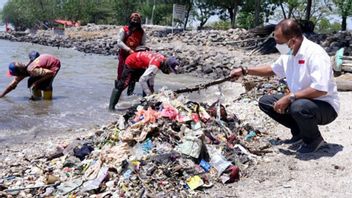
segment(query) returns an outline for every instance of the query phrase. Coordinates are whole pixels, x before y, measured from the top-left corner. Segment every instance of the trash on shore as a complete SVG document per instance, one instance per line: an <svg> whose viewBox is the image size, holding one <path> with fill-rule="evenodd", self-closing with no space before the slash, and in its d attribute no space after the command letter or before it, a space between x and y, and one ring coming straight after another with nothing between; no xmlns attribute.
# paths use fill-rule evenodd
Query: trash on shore
<svg viewBox="0 0 352 198"><path fill-rule="evenodd" d="M94 195L101 197L122 197L175 196L179 197L200 196L203 191L219 183L227 184L238 181L245 172L247 168L254 165L258 156L269 152L270 144L264 138L266 131L242 121L234 114L229 114L224 106L217 101L211 105L189 101L184 97L168 90L164 90L159 93L145 98L139 104L132 107L115 122L96 131L94 135L76 140L70 144L58 146L44 157L36 159L30 159L17 168L11 168L0 176L0 193L15 196L53 196L84 197ZM262 84L263 88L275 89L268 85Z"/></svg>

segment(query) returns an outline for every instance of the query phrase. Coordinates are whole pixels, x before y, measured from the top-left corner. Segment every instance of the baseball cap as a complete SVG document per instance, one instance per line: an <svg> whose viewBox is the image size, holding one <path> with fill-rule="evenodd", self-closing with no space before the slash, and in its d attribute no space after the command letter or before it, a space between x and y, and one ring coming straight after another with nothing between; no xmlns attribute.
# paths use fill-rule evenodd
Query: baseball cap
<svg viewBox="0 0 352 198"><path fill-rule="evenodd" d="M40 56L39 52L35 51L31 51L28 56L29 56L30 61L34 61L36 58Z"/></svg>
<svg viewBox="0 0 352 198"><path fill-rule="evenodd" d="M167 67L168 65L169 67L173 73L177 73L177 67L180 63L179 62L176 58L177 57L171 56L167 58L165 64L166 62Z"/></svg>
<svg viewBox="0 0 352 198"><path fill-rule="evenodd" d="M7 76L9 77L14 76L17 72L16 63L15 62L11 62L8 67L9 67L9 70L7 72Z"/></svg>

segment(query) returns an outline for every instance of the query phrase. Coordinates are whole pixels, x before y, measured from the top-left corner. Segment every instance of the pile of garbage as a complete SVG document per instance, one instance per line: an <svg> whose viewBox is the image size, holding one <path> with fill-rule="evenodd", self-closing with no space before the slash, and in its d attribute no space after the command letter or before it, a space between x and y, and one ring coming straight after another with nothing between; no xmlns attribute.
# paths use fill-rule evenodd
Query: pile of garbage
<svg viewBox="0 0 352 198"><path fill-rule="evenodd" d="M179 197L200 196L209 188L220 183L226 184L238 181L256 161L258 157L270 152L271 145L265 138L266 132L238 119L235 114L228 114L225 107L218 101L212 104L206 104L190 101L182 95L176 95L173 91L164 90L157 94L147 97L137 105L133 106L115 122L96 131L93 136L78 139L67 145L58 145L55 149L36 159L28 159L19 166L14 165L1 175L0 184L0 195L7 195L19 197L31 197L35 196L44 197L50 196L85 197L134 197L157 196L175 196Z"/></svg>

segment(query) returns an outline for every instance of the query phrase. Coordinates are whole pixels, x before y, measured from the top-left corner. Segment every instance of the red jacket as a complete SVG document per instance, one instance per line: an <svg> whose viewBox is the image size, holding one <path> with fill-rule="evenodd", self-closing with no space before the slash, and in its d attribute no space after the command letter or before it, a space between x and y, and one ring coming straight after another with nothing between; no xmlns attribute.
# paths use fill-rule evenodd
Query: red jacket
<svg viewBox="0 0 352 198"><path fill-rule="evenodd" d="M150 65L154 65L160 68L161 63L166 59L164 56L158 53L149 51L144 51L140 52L134 53L128 56L125 62L125 63L129 68L134 69L147 69Z"/></svg>
<svg viewBox="0 0 352 198"><path fill-rule="evenodd" d="M129 26L124 26L123 29L126 33L126 36L124 41L123 42L129 47L133 50L134 50L141 44L144 33L144 31L143 30L139 31L135 31L131 32L130 31L128 27Z"/></svg>

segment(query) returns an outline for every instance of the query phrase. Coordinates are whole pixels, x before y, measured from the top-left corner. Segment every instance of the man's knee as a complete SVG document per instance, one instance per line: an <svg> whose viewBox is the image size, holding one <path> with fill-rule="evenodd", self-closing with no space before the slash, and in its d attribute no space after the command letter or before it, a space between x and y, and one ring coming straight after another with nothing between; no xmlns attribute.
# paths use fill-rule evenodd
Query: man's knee
<svg viewBox="0 0 352 198"><path fill-rule="evenodd" d="M295 101L290 105L289 109L292 115L295 117L300 116L298 117L310 118L313 116L314 108L315 108L314 105L311 105L313 102L307 99L300 99Z"/></svg>
<svg viewBox="0 0 352 198"><path fill-rule="evenodd" d="M269 95L265 95L261 97L258 102L259 108L262 110L266 109L273 108L273 102L274 104L273 96Z"/></svg>

